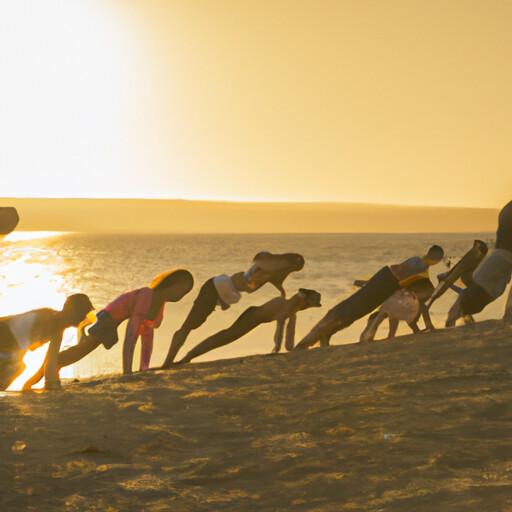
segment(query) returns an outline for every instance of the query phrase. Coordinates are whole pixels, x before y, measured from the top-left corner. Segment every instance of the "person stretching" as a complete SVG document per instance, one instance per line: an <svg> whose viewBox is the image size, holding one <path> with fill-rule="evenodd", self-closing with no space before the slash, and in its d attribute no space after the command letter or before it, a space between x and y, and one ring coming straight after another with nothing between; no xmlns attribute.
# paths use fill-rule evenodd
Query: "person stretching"
<svg viewBox="0 0 512 512"><path fill-rule="evenodd" d="M165 360L161 368L167 368L171 366L191 331L196 329L205 323L208 318L219 305L224 311L240 300L242 292L252 293L267 283L271 283L280 291L282 296L285 297L285 291L283 287L283 282L290 273L301 270L304 265L304 258L299 254L292 253L282 254L272 254L268 252L260 252L254 257L252 267L246 272L239 272L230 276L223 274L208 279L202 286L187 317L181 327L174 334Z"/></svg>
<svg viewBox="0 0 512 512"><path fill-rule="evenodd" d="M149 368L150 360L153 347L153 335L154 329L158 328L163 320L165 302L177 302L193 288L193 276L188 270L178 269L161 274L154 279L149 287L144 287L127 292L119 296L98 313L96 321L79 340L78 344L58 353L57 364L59 369L74 363L80 360L102 344L107 349L112 348L118 341L118 328L121 323L128 320L123 346L123 352L122 361L124 374L132 373L132 368L134 351L137 339L141 336L142 344L140 369L145 370ZM26 383L24 389L28 389L40 380L42 376L42 368Z"/></svg>
<svg viewBox="0 0 512 512"><path fill-rule="evenodd" d="M430 267L440 262L445 254L441 247L435 245L430 248L424 257L412 257L399 264L384 267L379 271L356 292L331 309L313 328L308 335L301 340L295 349L307 349L319 341L322 346L328 346L333 334L349 326L355 321L370 313L401 288L406 288L419 279L424 279L429 277L428 271Z"/></svg>
<svg viewBox="0 0 512 512"><path fill-rule="evenodd" d="M217 348L224 346L235 341L262 324L276 321L273 353L278 353L281 348L286 323L287 321L285 347L288 351L293 349L297 312L313 307L321 307L321 295L316 290L301 289L289 299L279 297L272 299L261 306L248 308L229 328L222 330L206 339L189 352L180 362L187 363L197 357Z"/></svg>
<svg viewBox="0 0 512 512"><path fill-rule="evenodd" d="M482 311L489 304L501 296L505 291L511 279L512 271L512 200L501 211L499 215L495 249L489 252L474 271L472 277L472 281L467 288L463 290L450 310L446 323L446 327L453 327L459 318L473 315Z"/></svg>

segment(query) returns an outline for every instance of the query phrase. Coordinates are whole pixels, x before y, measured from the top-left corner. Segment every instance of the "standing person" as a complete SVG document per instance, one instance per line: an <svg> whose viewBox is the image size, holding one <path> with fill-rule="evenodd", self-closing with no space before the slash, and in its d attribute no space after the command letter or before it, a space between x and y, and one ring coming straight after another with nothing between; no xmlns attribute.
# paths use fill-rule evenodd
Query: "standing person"
<svg viewBox="0 0 512 512"><path fill-rule="evenodd" d="M189 352L179 363L188 363L193 359L210 351L226 345L235 341L262 324L276 321L276 327L273 353L278 353L281 348L285 326L287 321L286 339L285 343L287 350L293 350L296 319L297 312L313 307L321 307L321 295L314 290L301 289L288 300L282 296L273 299L258 307L251 307L241 314L238 318L229 328L222 330L206 339Z"/></svg>
<svg viewBox="0 0 512 512"><path fill-rule="evenodd" d="M42 308L0 318L0 390L5 390L25 369L23 358L27 350L34 350L45 343L49 343L47 354L40 371L41 377L45 375L45 385L47 389L57 389L60 385L57 360L64 330L70 327L77 327L94 308L88 296L84 294L73 294L66 299L63 308L59 311L48 308Z"/></svg>
<svg viewBox="0 0 512 512"><path fill-rule="evenodd" d="M505 291L511 279L512 271L512 200L501 211L499 215L495 249L489 252L481 262L473 273L473 278L471 283L460 295L450 310L446 323L447 327L455 326L457 319L481 312L489 304L501 296Z"/></svg>
<svg viewBox="0 0 512 512"><path fill-rule="evenodd" d="M267 283L271 283L280 291L282 296L285 297L285 291L283 287L283 283L287 276L292 272L300 271L304 266L304 258L299 254L292 253L280 254L272 254L268 252L260 252L254 257L252 267L246 272L239 272L230 276L223 274L208 279L202 286L187 317L181 327L174 333L167 356L162 367L167 368L172 365L180 349L183 345L191 331L198 328L205 323L207 319L219 305L223 311L240 300L242 292L252 293Z"/></svg>
<svg viewBox="0 0 512 512"><path fill-rule="evenodd" d="M101 344L107 349L112 348L118 341L118 326L128 319L123 346L123 374L132 373L133 356L137 338L141 336L142 345L140 369L145 370L149 368L150 360L153 347L153 337L154 329L158 328L163 320L165 302L177 302L193 288L193 276L188 270L180 269L163 273L156 277L149 286L133 290L120 295L97 314L97 320L88 330L87 335L82 336L77 345L71 347L58 354L57 365L59 369L74 363L86 356ZM24 389L28 389L40 380L43 371L39 370L27 383Z"/></svg>
<svg viewBox="0 0 512 512"><path fill-rule="evenodd" d="M328 346L333 334L347 327L357 320L372 312L401 288L406 288L416 281L422 279L429 278L428 271L430 267L439 263L445 254L441 246L433 245L423 257L412 257L399 264L384 267L379 271L356 292L331 309L313 328L309 334L297 345L296 349L305 349L320 341L322 346Z"/></svg>

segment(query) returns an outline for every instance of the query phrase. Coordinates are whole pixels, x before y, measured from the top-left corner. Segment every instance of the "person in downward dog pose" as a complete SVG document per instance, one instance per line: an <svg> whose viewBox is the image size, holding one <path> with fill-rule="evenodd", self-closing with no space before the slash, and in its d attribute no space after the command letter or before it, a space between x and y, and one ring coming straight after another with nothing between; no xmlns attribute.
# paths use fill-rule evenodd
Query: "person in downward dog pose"
<svg viewBox="0 0 512 512"><path fill-rule="evenodd" d="M165 360L161 368L167 368L172 365L179 351L184 344L191 331L201 327L218 306L224 311L240 300L242 292L252 293L267 283L271 283L280 291L282 296L285 297L285 291L283 287L283 283L287 276L292 272L300 271L304 265L304 258L299 254L292 253L282 254L272 254L268 252L260 252L254 257L252 265L247 272L239 272L230 276L223 274L208 279L202 286L187 317L181 327L174 334Z"/></svg>
<svg viewBox="0 0 512 512"><path fill-rule="evenodd" d="M88 296L84 294L74 294L67 298L61 311L48 308L42 308L0 318L0 390L5 390L25 369L23 358L27 350L34 350L45 343L49 343L47 354L40 371L41 377L45 376L45 388L50 389L55 389L60 387L57 365L58 355L64 331L67 327L77 327L94 308Z"/></svg>
<svg viewBox="0 0 512 512"><path fill-rule="evenodd" d="M446 327L454 327L458 318L467 317L478 313L504 293L511 279L512 271L512 200L500 211L496 241L494 250L488 252L473 273L471 282L467 288L463 290L450 310L446 323ZM509 295L509 303L511 299Z"/></svg>
<svg viewBox="0 0 512 512"><path fill-rule="evenodd" d="M314 290L301 289L290 298L278 297L273 299L258 307L250 307L228 328L218 332L206 339L189 352L180 362L187 363L197 357L217 348L224 346L235 341L262 324L276 321L276 327L273 353L278 353L281 349L286 322L287 321L285 347L288 351L293 349L297 312L313 307L321 307L321 294Z"/></svg>
<svg viewBox="0 0 512 512"><path fill-rule="evenodd" d="M141 337L142 344L140 369L145 370L149 368L153 345L153 337L154 329L158 328L163 320L165 302L177 302L193 288L193 276L188 270L180 269L163 273L156 277L149 286L133 290L120 295L97 314L97 320L80 339L77 345L71 347L59 353L57 359L57 365L59 369L74 363L81 359L101 345L108 349L112 348L118 341L118 328L121 323L128 319L123 347L123 374L132 373L133 356L137 338ZM42 368L26 383L24 390L28 389L42 378Z"/></svg>
<svg viewBox="0 0 512 512"><path fill-rule="evenodd" d="M434 287L430 279L421 279L414 282L406 288L400 289L384 302L379 311L373 313L369 316L367 325L360 337L360 342L373 341L379 326L387 317L389 320L389 331L387 339L392 339L395 337L400 321L405 321L414 333L420 332L418 325L418 320L422 315L427 330L434 329L429 313L425 306L425 302L429 299L434 289Z"/></svg>
<svg viewBox="0 0 512 512"><path fill-rule="evenodd" d="M406 288L417 280L429 278L428 269L432 266L439 263L445 254L441 247L435 245L430 248L424 257L412 257L399 264L384 267L379 271L356 292L333 308L317 323L306 337L301 340L295 349L306 349L320 341L321 346L328 346L333 334L347 327L357 320L369 314L401 288Z"/></svg>

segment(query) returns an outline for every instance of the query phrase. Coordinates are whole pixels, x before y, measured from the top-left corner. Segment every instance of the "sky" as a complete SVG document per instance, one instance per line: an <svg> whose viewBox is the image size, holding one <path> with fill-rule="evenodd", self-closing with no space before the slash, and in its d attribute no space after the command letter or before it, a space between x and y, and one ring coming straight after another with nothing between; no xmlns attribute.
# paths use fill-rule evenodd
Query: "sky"
<svg viewBox="0 0 512 512"><path fill-rule="evenodd" d="M40 0L0 0L0 173L4 197L174 198L249 201L329 201L416 205L499 207L509 200L512 192L512 94L512 1L319 0Z"/></svg>

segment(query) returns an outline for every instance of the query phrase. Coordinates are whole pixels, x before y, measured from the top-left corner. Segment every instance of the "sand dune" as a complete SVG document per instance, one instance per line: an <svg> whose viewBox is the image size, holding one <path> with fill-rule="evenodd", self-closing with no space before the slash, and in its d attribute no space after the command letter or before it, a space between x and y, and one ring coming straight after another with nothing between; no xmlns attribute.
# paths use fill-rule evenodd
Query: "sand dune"
<svg viewBox="0 0 512 512"><path fill-rule="evenodd" d="M512 378L512 327L495 320L472 326L400 338L392 342L340 346L278 356L262 356L190 365L167 371L157 371L125 377L111 377L67 385L62 393L12 394L0 397L2 441L0 445L0 510L7 511L250 511L486 511L512 511Z"/></svg>

